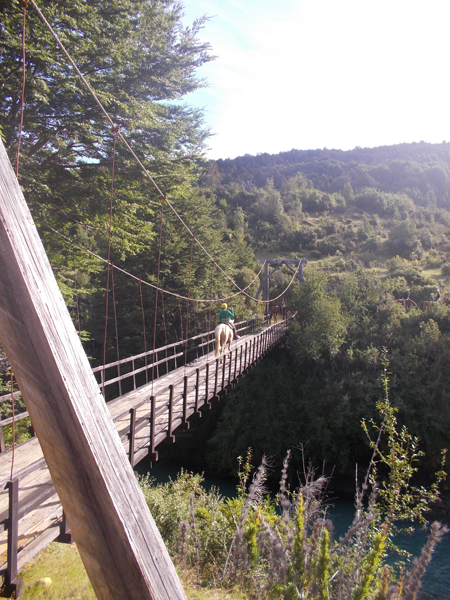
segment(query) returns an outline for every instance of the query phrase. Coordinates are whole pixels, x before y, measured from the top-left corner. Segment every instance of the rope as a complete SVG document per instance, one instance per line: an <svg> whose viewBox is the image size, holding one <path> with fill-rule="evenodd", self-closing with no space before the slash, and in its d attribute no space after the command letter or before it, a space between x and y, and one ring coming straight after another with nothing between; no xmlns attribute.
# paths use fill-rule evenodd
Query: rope
<svg viewBox="0 0 450 600"><path fill-rule="evenodd" d="M118 328L117 313L116 309L115 290L114 280L113 269L111 269L111 286L112 292L113 310L115 327L116 349L116 358L118 362L120 360L119 351L119 345Z"/></svg>
<svg viewBox="0 0 450 600"><path fill-rule="evenodd" d="M159 289L160 267L161 257L162 239L163 217L163 202L161 202L160 220L159 237L158 257L157 264L157 288L155 292L155 305L154 316L153 339L153 351L152 374L152 396L153 394L154 370L154 360L156 344L156 334L157 318L158 296Z"/></svg>
<svg viewBox="0 0 450 600"><path fill-rule="evenodd" d="M15 450L15 408L14 403L13 380L13 372L11 368L10 373L10 384L11 394L12 416L12 449L11 468L11 472L10 479L13 479L14 466Z"/></svg>
<svg viewBox="0 0 450 600"><path fill-rule="evenodd" d="M118 128L113 128L113 152L112 159L111 182L110 195L109 218L108 244L107 249L107 274L106 283L105 306L105 322L104 333L103 356L103 368L106 363L106 353L107 331L108 312L109 306L108 307L109 299L109 280L110 270L112 271L113 266L110 260L111 246L112 222L112 212L114 188L114 175L115 165L116 143ZM103 377L105 377L105 372L103 369Z"/></svg>
<svg viewBox="0 0 450 600"><path fill-rule="evenodd" d="M75 291L76 313L76 317L78 328L78 332L80 335L81 331L81 323L80 318L79 303L78 284L76 274L75 252L75 247L73 247L73 259L74 279Z"/></svg>
<svg viewBox="0 0 450 600"><path fill-rule="evenodd" d="M147 351L146 338L146 332L145 315L143 303L142 289L141 285L141 281L139 278L139 289L141 308L142 313L143 329L144 350L145 353Z"/></svg>
<svg viewBox="0 0 450 600"><path fill-rule="evenodd" d="M25 44L26 22L26 11L28 0L20 2L20 5L23 10L22 38L22 55L23 73L21 95L20 122L19 131L17 152L16 157L16 177L18 177L19 171L19 156L21 141L23 126L24 103L24 99L26 78L26 51Z"/></svg>
<svg viewBox="0 0 450 600"><path fill-rule="evenodd" d="M214 269L215 263L216 262L212 261L211 266L211 279L210 296L212 299L213 293L214 271ZM207 319L207 330L209 333L210 329L211 317L212 304L209 304L209 311Z"/></svg>
<svg viewBox="0 0 450 600"><path fill-rule="evenodd" d="M240 291L226 297L213 299L209 298L190 298L190 302L207 303L214 303L226 301L239 295L243 292L250 288L253 283L257 280L264 268L264 263L260 270L249 284ZM43 225L69 243L74 245L79 249L89 254L102 262L107 263L107 260L89 249L79 244L58 231L43 220ZM188 299L187 297L154 285L154 284L144 281L142 283L154 289L156 289L174 297L180 298L184 300ZM121 268L116 265L112 264L111 267L139 282L140 278L133 274ZM258 303L265 303L265 301L256 298L248 294L244 294L250 299ZM285 289L276 299L280 297L289 289L290 285L285 288ZM294 278L299 271L299 266L294 274Z"/></svg>
<svg viewBox="0 0 450 600"><path fill-rule="evenodd" d="M182 333L183 329L182 313L181 308L181 300L179 296L178 298L179 315L180 317L180 330Z"/></svg>
<svg viewBox="0 0 450 600"><path fill-rule="evenodd" d="M186 330L185 341L186 339L185 346L185 370L187 366L187 346L188 334L189 312L189 301L191 281L192 262L193 250L193 246L194 238L191 238L190 257L189 268L188 291L188 295L186 313Z"/></svg>

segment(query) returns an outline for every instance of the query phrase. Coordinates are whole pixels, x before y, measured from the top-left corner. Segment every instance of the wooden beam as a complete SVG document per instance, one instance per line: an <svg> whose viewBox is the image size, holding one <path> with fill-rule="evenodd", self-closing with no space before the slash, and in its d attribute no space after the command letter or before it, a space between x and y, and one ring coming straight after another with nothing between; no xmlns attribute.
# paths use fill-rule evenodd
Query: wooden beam
<svg viewBox="0 0 450 600"><path fill-rule="evenodd" d="M106 600L133 598L144 600L182 600L186 598L176 572L146 504L95 379L52 272L49 262L3 145L0 140L0 338L16 378L51 474L52 479L67 516L69 525L97 597Z"/></svg>

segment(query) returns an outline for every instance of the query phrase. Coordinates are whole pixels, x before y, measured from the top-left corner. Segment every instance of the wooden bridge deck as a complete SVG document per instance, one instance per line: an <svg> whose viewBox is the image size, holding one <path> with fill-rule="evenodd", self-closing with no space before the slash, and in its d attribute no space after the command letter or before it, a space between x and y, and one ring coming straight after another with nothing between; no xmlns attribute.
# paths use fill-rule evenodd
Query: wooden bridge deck
<svg viewBox="0 0 450 600"><path fill-rule="evenodd" d="M231 351L225 353L223 359L215 358L212 351L160 377L108 402L110 413L132 466L148 456L150 461L157 460L156 447L167 438L174 440L174 432L180 425L189 426L188 418L197 413L258 361L282 338L289 324L286 320L246 335L233 344ZM18 525L17 552L17 568L22 568L28 561L53 540L68 541L61 504L56 493L37 438L32 438L10 451L0 453L0 573L5 572L7 565L9 524L15 508ZM11 479L11 466L13 459L13 478L18 481L17 501L6 484Z"/></svg>

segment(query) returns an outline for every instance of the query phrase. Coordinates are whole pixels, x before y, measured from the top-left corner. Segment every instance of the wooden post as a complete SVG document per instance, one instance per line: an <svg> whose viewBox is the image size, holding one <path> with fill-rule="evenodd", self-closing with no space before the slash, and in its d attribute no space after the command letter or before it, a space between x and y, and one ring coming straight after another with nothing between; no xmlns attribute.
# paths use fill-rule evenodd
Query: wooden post
<svg viewBox="0 0 450 600"><path fill-rule="evenodd" d="M23 586L23 580L17 577L18 530L18 500L19 480L15 478L7 482L6 487L9 488L9 504L8 527L7 550L7 570L5 580L5 588L3 592L9 597L17 598L21 595Z"/></svg>
<svg viewBox="0 0 450 600"><path fill-rule="evenodd" d="M186 600L185 595L173 565L141 492L58 287L51 267L3 145L0 140L0 339L12 367L51 474L54 485L67 515L69 525L97 597L101 600L122 600L127 597L143 600Z"/></svg>
<svg viewBox="0 0 450 600"><path fill-rule="evenodd" d="M188 394L187 390L188 376L186 375L184 376L183 389L183 424L185 425L186 429L190 429L190 424L187 418L187 394Z"/></svg>
<svg viewBox="0 0 450 600"><path fill-rule="evenodd" d="M130 422L129 445L129 451L128 455L129 461L131 466L134 467L134 455L135 439L136 421L136 417L137 409L134 407L130 409Z"/></svg>
<svg viewBox="0 0 450 600"><path fill-rule="evenodd" d="M156 398L153 394L150 398L150 446L149 451L150 459L150 463L158 461L158 452L155 450L156 446Z"/></svg>
<svg viewBox="0 0 450 600"><path fill-rule="evenodd" d="M174 387L173 385L169 385L169 399L168 422L168 429L167 436L173 444L175 441L175 437L173 434L173 399Z"/></svg>
<svg viewBox="0 0 450 600"><path fill-rule="evenodd" d="M205 376L205 395L203 404L207 404L208 408L212 408L211 407L208 397L209 379L209 362L206 363Z"/></svg>
<svg viewBox="0 0 450 600"><path fill-rule="evenodd" d="M70 544L73 542L73 538L71 533L69 529L68 528L66 515L64 511L65 510L63 510L60 527L60 533L57 539L55 540L61 543L65 543Z"/></svg>
<svg viewBox="0 0 450 600"><path fill-rule="evenodd" d="M196 370L195 396L195 413L201 417L201 413L199 410L199 405L198 407L199 401L199 382L200 370L198 367Z"/></svg>

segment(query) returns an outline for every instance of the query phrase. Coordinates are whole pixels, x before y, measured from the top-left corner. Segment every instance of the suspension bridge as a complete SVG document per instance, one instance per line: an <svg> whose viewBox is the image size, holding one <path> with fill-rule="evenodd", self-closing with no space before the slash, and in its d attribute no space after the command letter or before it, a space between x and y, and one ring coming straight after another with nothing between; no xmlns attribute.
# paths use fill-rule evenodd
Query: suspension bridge
<svg viewBox="0 0 450 600"><path fill-rule="evenodd" d="M93 369L100 390L109 399L107 406L125 451L132 466L146 458L152 462L158 459L157 446L166 440L175 441L175 431L180 427L189 427L189 418L210 407L213 400L219 398L257 363L283 338L289 326L291 318L269 325L266 317L236 323L241 337L221 358L214 358L214 331ZM70 542L72 538L37 437L16 446L14 460L14 477L11 483L9 474L13 457L11 450L5 451L2 428L12 423L12 417L0 422L0 491L0 573L5 574L13 567L17 573L34 556L52 541ZM15 416L16 422L29 416L26 412Z"/></svg>
<svg viewBox="0 0 450 600"><path fill-rule="evenodd" d="M220 298L190 298L190 287L194 243L225 278L228 289L238 289L220 301L240 295L268 306L269 272L266 264L265 297L261 302L247 291L260 275L242 289L216 261L163 192L104 107L34 0L29 3L106 119L105 134L113 139L107 259L89 252L106 264L106 310L103 366L91 368L55 280L52 269L18 183L26 78L26 3L22 3L22 90L15 173L0 139L0 330L2 343L28 411L0 421L0 570L5 580L4 595L19 597L23 587L17 571L51 541L70 542L73 535L97 597L107 600L129 598L148 600L185 600L184 591L136 481L132 467L142 460L157 461L159 445L165 440L174 441L176 429L189 426L189 419L205 410L283 338L291 322L290 318L271 325L267 316L237 323L241 339L219 359L212 354L213 330L189 338L187 309L185 340L155 348L137 355L105 364L109 287L116 266L111 262L111 248L116 140L120 140L160 198L161 210L158 261L153 284L123 270L127 276L155 289L155 333L158 295L169 294L187 302L216 303ZM160 270L163 206L168 206L190 237L189 280L186 297L162 288ZM14 444L14 425L29 416L36 436L21 444ZM284 294L302 269L302 261L282 261L294 274ZM13 447L6 452L2 428L12 424ZM49 227L75 248L76 241ZM297 272L288 266L290 262L297 263Z"/></svg>

